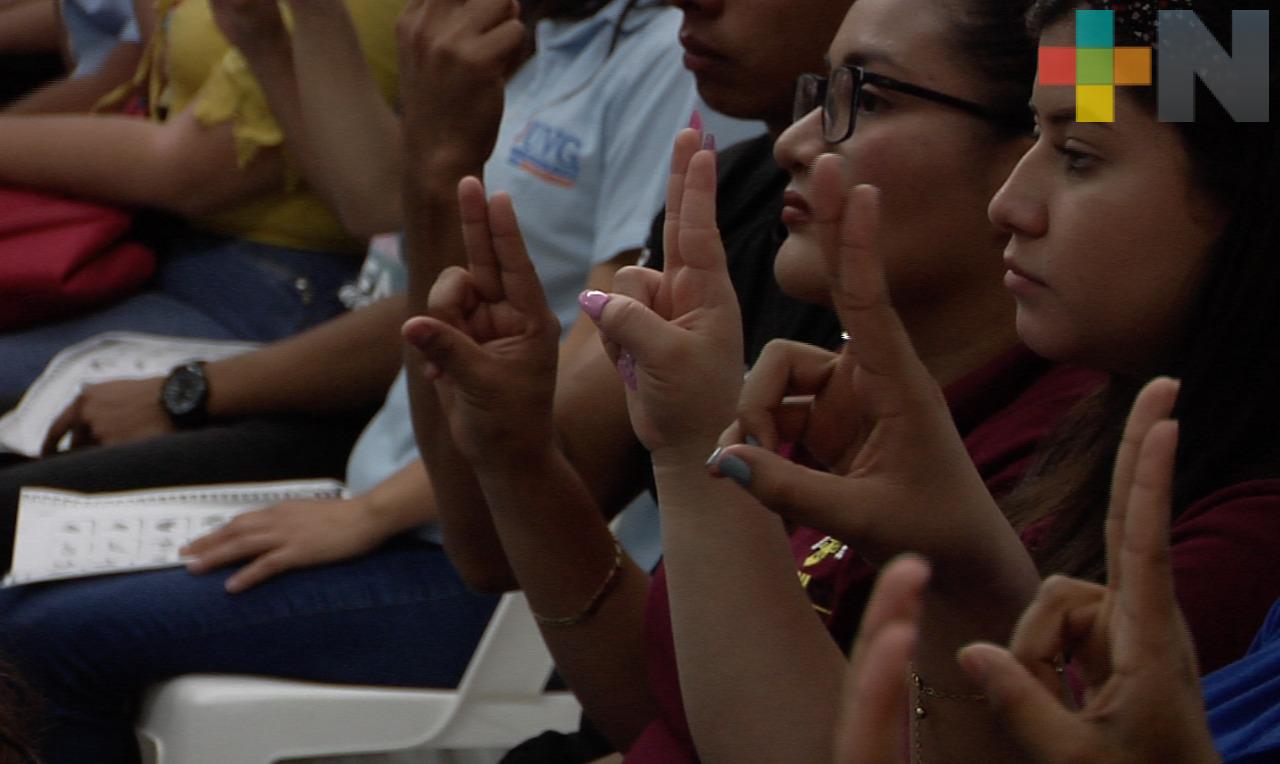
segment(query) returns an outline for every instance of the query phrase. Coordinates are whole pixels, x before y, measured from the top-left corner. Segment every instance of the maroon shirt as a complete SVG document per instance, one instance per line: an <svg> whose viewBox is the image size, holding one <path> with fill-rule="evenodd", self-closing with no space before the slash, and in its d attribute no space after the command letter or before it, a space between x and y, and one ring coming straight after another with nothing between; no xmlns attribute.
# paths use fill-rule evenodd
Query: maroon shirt
<svg viewBox="0 0 1280 764"><path fill-rule="evenodd" d="M994 496L1005 495L1027 468L1036 446L1075 402L1099 385L1104 378L1096 372L1054 365L1019 347L949 386L945 391L956 425L978 470ZM627 754L626 762L659 762L669 764L698 761L684 712L678 678L664 568L658 568L651 585L646 616L649 685L659 707L658 717L647 727ZM844 545L814 530L799 528L792 533L792 546L802 579L820 617L840 643L847 646L854 633L877 570Z"/></svg>

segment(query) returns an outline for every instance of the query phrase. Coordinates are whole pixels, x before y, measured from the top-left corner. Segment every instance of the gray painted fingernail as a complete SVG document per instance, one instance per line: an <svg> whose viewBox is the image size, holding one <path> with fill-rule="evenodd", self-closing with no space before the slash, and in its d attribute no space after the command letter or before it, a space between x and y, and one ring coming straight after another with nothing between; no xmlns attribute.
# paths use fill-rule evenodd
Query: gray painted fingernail
<svg viewBox="0 0 1280 764"><path fill-rule="evenodd" d="M744 488L748 488L752 480L751 468L745 461L731 454L724 454L719 460L716 465L719 472Z"/></svg>
<svg viewBox="0 0 1280 764"><path fill-rule="evenodd" d="M744 441L747 445L755 447L761 447L761 441L757 438L751 435L747 435Z"/></svg>

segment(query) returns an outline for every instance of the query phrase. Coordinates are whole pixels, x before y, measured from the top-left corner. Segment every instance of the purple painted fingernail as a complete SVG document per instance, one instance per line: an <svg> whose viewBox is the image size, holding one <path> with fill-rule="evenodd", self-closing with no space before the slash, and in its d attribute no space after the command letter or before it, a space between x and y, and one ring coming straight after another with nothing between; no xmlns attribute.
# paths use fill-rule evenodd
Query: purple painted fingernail
<svg viewBox="0 0 1280 764"><path fill-rule="evenodd" d="M635 391L639 388L635 368L635 361L633 356L629 352L624 350L619 357L617 363L617 368L621 377L628 389Z"/></svg>
<svg viewBox="0 0 1280 764"><path fill-rule="evenodd" d="M703 128L703 119L699 109L694 109L691 116L688 127L701 132Z"/></svg>
<svg viewBox="0 0 1280 764"><path fill-rule="evenodd" d="M716 151L716 141L714 133L707 133L703 136L702 149L705 150Z"/></svg>
<svg viewBox="0 0 1280 764"><path fill-rule="evenodd" d="M610 295L600 291L594 290L589 290L581 293L579 297L580 306L589 317L596 321L600 319L605 308L610 299Z"/></svg>

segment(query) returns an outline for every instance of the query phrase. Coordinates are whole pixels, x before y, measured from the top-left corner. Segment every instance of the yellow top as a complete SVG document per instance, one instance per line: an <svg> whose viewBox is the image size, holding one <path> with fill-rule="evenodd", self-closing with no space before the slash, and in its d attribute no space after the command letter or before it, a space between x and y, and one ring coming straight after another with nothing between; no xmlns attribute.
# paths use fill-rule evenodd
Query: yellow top
<svg viewBox="0 0 1280 764"><path fill-rule="evenodd" d="M283 145L284 137L246 60L217 30L207 0L181 0L165 19L165 85L161 101L171 114L181 112L193 103L195 117L205 126L232 122L240 166L246 165L260 149ZM365 247L347 234L332 211L315 195L298 182L294 170L280 189L193 222L198 226L224 234L275 245L322 251L362 253ZM398 77L395 23L407 0L346 0L367 61L388 103L395 103L398 87Z"/></svg>

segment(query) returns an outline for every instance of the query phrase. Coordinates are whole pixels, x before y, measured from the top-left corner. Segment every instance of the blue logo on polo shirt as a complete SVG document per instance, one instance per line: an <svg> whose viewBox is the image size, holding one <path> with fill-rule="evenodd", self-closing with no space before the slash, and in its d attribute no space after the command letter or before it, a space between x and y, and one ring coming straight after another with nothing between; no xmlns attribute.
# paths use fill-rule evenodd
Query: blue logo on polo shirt
<svg viewBox="0 0 1280 764"><path fill-rule="evenodd" d="M580 173L579 153L582 143L581 139L567 131L532 119L517 135L508 162L552 184L564 187L574 187Z"/></svg>

